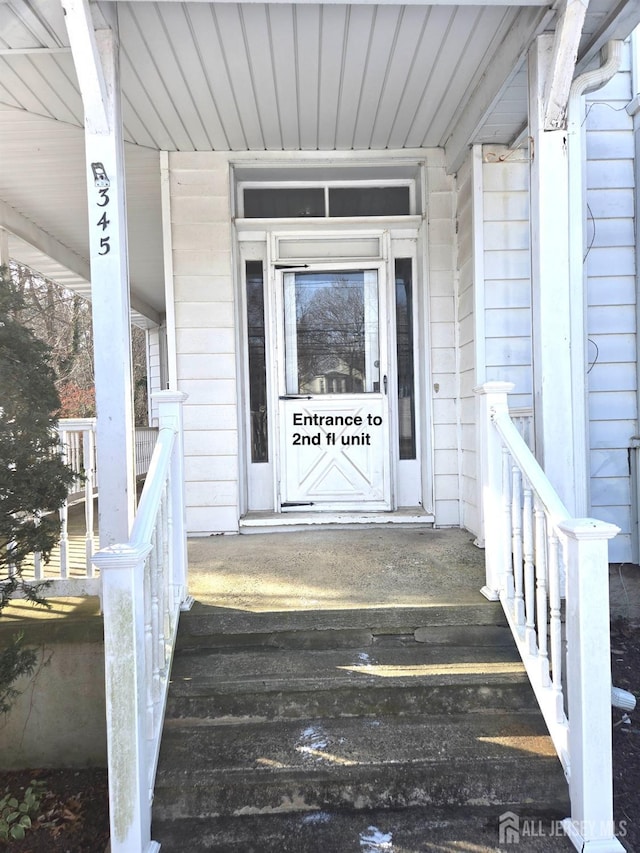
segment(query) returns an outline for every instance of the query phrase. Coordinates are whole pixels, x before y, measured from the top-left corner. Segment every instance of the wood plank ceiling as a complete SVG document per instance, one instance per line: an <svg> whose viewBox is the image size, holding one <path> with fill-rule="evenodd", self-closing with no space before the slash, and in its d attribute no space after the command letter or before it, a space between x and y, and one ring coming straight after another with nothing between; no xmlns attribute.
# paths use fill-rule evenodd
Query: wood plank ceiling
<svg viewBox="0 0 640 853"><path fill-rule="evenodd" d="M296 5L292 4L118 3L122 51L123 112L126 138L135 144L167 150L284 150L379 149L443 145L451 125L522 9L506 6ZM2 103L79 126L82 122L82 106L65 30L61 4L55 0L38 0L32 6L21 0L0 3L0 93ZM51 53L6 53L8 49L48 48ZM29 10L38 9L37 20Z"/></svg>

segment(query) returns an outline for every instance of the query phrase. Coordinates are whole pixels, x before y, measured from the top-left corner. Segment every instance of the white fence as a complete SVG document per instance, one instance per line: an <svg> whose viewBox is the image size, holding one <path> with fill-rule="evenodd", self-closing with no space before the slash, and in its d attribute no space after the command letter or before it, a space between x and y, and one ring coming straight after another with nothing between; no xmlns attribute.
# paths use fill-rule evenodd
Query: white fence
<svg viewBox="0 0 640 853"><path fill-rule="evenodd" d="M564 823L565 830L577 850L597 849L599 853L618 853L624 849L614 835L613 813L611 729L611 677L609 619L608 541L618 533L617 526L595 520L571 518L509 415L507 396L512 383L493 382L476 389L482 400L482 480L487 578L484 595L501 601L530 680L569 783L571 815Z"/></svg>
<svg viewBox="0 0 640 853"><path fill-rule="evenodd" d="M111 836L110 853L151 853L160 847L150 840L151 807L171 664L180 608L188 606L186 595L186 545L184 515L181 403L185 395L164 391L153 395L159 409L160 429L129 542L103 549L92 558L101 573L104 623L107 729Z"/></svg>

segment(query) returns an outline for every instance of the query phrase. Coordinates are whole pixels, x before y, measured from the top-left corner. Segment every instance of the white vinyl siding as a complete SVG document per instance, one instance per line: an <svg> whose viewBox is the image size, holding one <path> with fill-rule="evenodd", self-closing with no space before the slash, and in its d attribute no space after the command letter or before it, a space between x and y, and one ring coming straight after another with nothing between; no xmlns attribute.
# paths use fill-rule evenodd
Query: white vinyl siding
<svg viewBox="0 0 640 853"><path fill-rule="evenodd" d="M510 408L530 408L532 404L531 298L529 210L529 166L527 149L510 150L500 146L483 146L483 172L485 312L484 325L486 332L486 381L500 380L514 382L515 388L509 399Z"/></svg>
<svg viewBox="0 0 640 853"><path fill-rule="evenodd" d="M591 494L591 515L617 524L622 531L608 546L612 562L631 561L632 504L629 459L630 440L637 430L637 374L636 279L634 222L634 146L633 121L625 109L632 96L629 57L626 53L623 68L606 87L588 96L586 105L587 191L586 263L588 307L587 319Z"/></svg>
<svg viewBox="0 0 640 853"><path fill-rule="evenodd" d="M189 395L184 409L187 530L191 535L238 531L238 439L235 317L231 246L229 165L225 156L210 153L194 154L171 153L170 158L171 228L174 277L177 366L178 388Z"/></svg>

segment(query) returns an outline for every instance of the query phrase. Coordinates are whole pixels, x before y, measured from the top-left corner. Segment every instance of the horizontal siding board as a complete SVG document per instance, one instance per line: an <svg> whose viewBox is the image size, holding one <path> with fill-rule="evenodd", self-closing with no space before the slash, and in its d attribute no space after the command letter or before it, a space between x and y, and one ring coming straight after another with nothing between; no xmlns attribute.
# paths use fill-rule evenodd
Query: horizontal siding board
<svg viewBox="0 0 640 853"><path fill-rule="evenodd" d="M494 309L529 308L531 303L531 285L528 278L522 279L498 280L485 280L485 309Z"/></svg>
<svg viewBox="0 0 640 853"><path fill-rule="evenodd" d="M587 133L587 157L591 160L632 159L634 155L633 124L631 117L627 115L627 125L622 130L604 131L593 131ZM626 110L622 111L626 114Z"/></svg>
<svg viewBox="0 0 640 853"><path fill-rule="evenodd" d="M233 480L238 478L238 459L232 455L221 456L205 455L185 455L185 477L187 481L192 482L214 480Z"/></svg>
<svg viewBox="0 0 640 853"><path fill-rule="evenodd" d="M214 429L233 430L238 428L238 415L235 406L227 404L202 404L200 405L188 405L184 407L184 426L186 430L210 430Z"/></svg>
<svg viewBox="0 0 640 853"><path fill-rule="evenodd" d="M483 211L485 224L494 221L505 221L514 222L523 221L528 222L529 214L529 193L525 190L507 192L506 193L486 192L483 197Z"/></svg>
<svg viewBox="0 0 640 853"><path fill-rule="evenodd" d="M485 325L487 338L510 337L523 337L528 338L531 334L531 315L528 308L511 308L508 310L501 309L491 309L485 311Z"/></svg>
<svg viewBox="0 0 640 853"><path fill-rule="evenodd" d="M493 338L486 341L486 358L488 367L493 367L519 365L531 365L531 340L523 338L515 338L511 339Z"/></svg>
<svg viewBox="0 0 640 853"><path fill-rule="evenodd" d="M234 308L231 302L208 302L204 303L186 302L178 302L175 309L176 319L176 326L182 329L187 328L200 328L204 327L225 328L234 328Z"/></svg>
<svg viewBox="0 0 640 853"><path fill-rule="evenodd" d="M606 276L619 275L626 276L635 274L635 255L632 247L601 248L592 247L586 259L587 271L588 276Z"/></svg>
<svg viewBox="0 0 640 853"><path fill-rule="evenodd" d="M600 335L589 332L588 353L589 364L610 363L623 363L635 361L636 353L636 341L635 334L604 334Z"/></svg>
<svg viewBox="0 0 640 853"><path fill-rule="evenodd" d="M485 251L500 250L504 251L513 250L528 250L530 239L528 221L499 221L485 222L484 229L484 243Z"/></svg>
<svg viewBox="0 0 640 853"><path fill-rule="evenodd" d="M232 379L202 379L180 378L180 389L189 395L189 403L194 406L202 404L207 405L215 404L226 405L234 405L236 401L236 382Z"/></svg>
<svg viewBox="0 0 640 853"><path fill-rule="evenodd" d="M628 420L637 418L637 409L634 393L622 391L599 392L589 393L589 415L592 420Z"/></svg>
<svg viewBox="0 0 640 853"><path fill-rule="evenodd" d="M591 211L590 215L598 219L632 217L634 216L634 195L632 187L614 188L606 187L597 189L591 188L588 193L588 204Z"/></svg>
<svg viewBox="0 0 640 853"><path fill-rule="evenodd" d="M219 379L236 379L236 363L234 354L177 354L178 375L192 380Z"/></svg>
<svg viewBox="0 0 640 853"><path fill-rule="evenodd" d="M610 448L614 449L622 447L629 447L631 438L636 434L636 424L635 415L630 418L613 421L602 419L592 418L589 425L590 445L592 449L599 448Z"/></svg>
<svg viewBox="0 0 640 853"><path fill-rule="evenodd" d="M484 251L485 277L488 279L519 279L528 278L530 274L530 258L528 250L521 250L503 251Z"/></svg>
<svg viewBox="0 0 640 853"><path fill-rule="evenodd" d="M635 391L637 383L636 362L610 364L597 362L592 366L588 376L589 391L607 391L611 390L626 391Z"/></svg>
<svg viewBox="0 0 640 853"><path fill-rule="evenodd" d="M185 432L185 456L236 456L238 451L238 436L236 430L216 430L214 431L193 431Z"/></svg>
<svg viewBox="0 0 640 853"><path fill-rule="evenodd" d="M197 507L187 506L186 513L187 532L192 535L209 535L213 533L236 533L238 529L238 506L228 507Z"/></svg>
<svg viewBox="0 0 640 853"><path fill-rule="evenodd" d="M613 335L634 333L636 329L635 307L631 305L610 305L606 306L589 307L588 312L588 331L590 335L600 335L609 334Z"/></svg>
<svg viewBox="0 0 640 853"><path fill-rule="evenodd" d="M186 275L174 277L174 287L177 302L192 302L196 303L211 302L234 302L234 295L232 281L227 275L214 275L192 276Z"/></svg>
<svg viewBox="0 0 640 853"><path fill-rule="evenodd" d="M593 449L590 453L590 471L592 477L617 477L629 477L629 455L627 449Z"/></svg>
<svg viewBox="0 0 640 853"><path fill-rule="evenodd" d="M586 168L587 189L633 188L634 184L633 161L629 160L588 160Z"/></svg>
<svg viewBox="0 0 640 853"><path fill-rule="evenodd" d="M623 304L634 305L636 296L636 281L634 276L602 277L588 277L588 302L591 307L603 305L618 305Z"/></svg>
<svg viewBox="0 0 640 853"><path fill-rule="evenodd" d="M235 353L235 329L230 328L202 328L176 329L177 351L181 353Z"/></svg>
<svg viewBox="0 0 640 853"><path fill-rule="evenodd" d="M483 168L483 184L485 193L512 191L527 191L529 186L528 164L515 162L503 162L499 163L484 163Z"/></svg>

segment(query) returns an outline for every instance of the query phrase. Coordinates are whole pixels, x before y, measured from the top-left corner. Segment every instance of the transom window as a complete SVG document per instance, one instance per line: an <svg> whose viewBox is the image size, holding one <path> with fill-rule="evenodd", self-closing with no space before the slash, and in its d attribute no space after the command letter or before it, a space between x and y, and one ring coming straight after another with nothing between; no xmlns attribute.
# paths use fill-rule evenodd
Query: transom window
<svg viewBox="0 0 640 853"><path fill-rule="evenodd" d="M415 210L413 181L385 181L375 185L365 185L361 182L333 184L323 183L310 183L306 185L272 185L263 183L259 185L241 184L239 196L240 218L304 218L400 216L411 215Z"/></svg>

